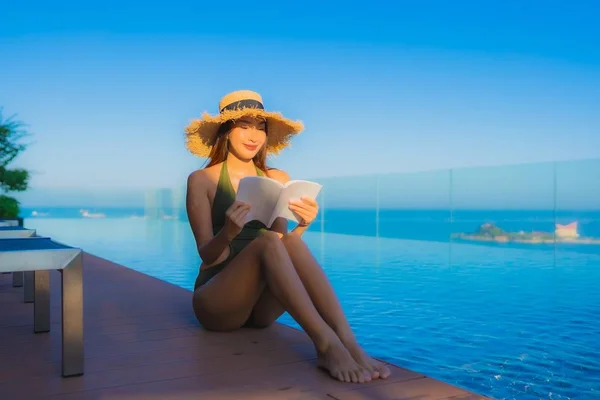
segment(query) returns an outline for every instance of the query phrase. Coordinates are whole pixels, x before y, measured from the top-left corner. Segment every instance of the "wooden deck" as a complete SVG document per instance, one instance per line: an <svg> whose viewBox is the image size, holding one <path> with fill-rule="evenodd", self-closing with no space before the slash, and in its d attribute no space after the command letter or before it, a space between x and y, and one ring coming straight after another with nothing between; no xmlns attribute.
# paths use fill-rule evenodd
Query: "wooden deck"
<svg viewBox="0 0 600 400"><path fill-rule="evenodd" d="M392 376L386 380L377 380L367 384L346 384L335 381L315 368L315 353L305 333L279 324L265 330L243 330L232 333L209 333L200 328L192 313L190 292L183 289L85 253L84 267L85 374L81 377L65 378L60 377L60 280L58 272L52 272L51 283L52 300L51 333L33 334L33 304L23 303L23 288L13 288L11 275L0 275L0 400L49 398L72 399L279 399L301 400L334 399L340 400L429 399L484 399L464 390L398 367L392 367Z"/></svg>

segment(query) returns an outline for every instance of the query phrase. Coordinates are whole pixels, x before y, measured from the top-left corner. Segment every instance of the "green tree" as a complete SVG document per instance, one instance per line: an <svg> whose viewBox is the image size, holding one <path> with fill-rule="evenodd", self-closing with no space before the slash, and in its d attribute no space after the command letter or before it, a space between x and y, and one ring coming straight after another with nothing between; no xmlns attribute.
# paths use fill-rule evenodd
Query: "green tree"
<svg viewBox="0 0 600 400"><path fill-rule="evenodd" d="M28 135L23 123L14 119L14 115L5 120L2 115L2 110L0 107L0 189L3 194L0 194L0 218L15 218L19 216L20 211L19 206L19 202L14 198L7 196L6 193L14 191L23 191L27 190L30 176L29 171L21 168L8 169L8 165L28 146L21 141Z"/></svg>

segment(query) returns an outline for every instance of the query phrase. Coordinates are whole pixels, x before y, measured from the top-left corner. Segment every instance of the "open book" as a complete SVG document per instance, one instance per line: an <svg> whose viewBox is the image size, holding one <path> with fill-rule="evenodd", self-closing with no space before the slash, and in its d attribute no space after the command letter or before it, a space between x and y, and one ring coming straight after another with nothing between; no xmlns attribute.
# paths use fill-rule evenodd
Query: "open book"
<svg viewBox="0 0 600 400"><path fill-rule="evenodd" d="M252 176L241 179L239 185L236 200L249 204L252 207L248 214L245 222L256 220L260 221L270 228L276 218L281 217L297 222L299 221L295 214L289 208L289 200L300 200L301 197L307 197L315 199L321 190L322 185L314 182L299 180L293 180L283 184L273 179L262 176Z"/></svg>

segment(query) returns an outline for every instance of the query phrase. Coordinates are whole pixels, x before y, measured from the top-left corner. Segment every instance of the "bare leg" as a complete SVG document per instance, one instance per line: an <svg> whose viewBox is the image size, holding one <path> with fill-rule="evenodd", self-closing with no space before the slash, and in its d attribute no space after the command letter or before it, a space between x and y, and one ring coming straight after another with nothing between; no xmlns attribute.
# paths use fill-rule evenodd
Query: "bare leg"
<svg viewBox="0 0 600 400"><path fill-rule="evenodd" d="M335 332L357 362L369 371L373 379L386 378L390 375L390 370L386 365L370 357L357 342L356 338L350 327L337 297L327 277L300 236L293 234L287 234L282 240L298 274L316 308L322 317ZM257 326L266 326L273 322L283 313L284 309L277 301L277 297L270 293L268 287L258 300L253 315L253 320Z"/></svg>
<svg viewBox="0 0 600 400"><path fill-rule="evenodd" d="M200 322L208 330L231 330L241 327L251 313L254 306L265 287L265 282L270 291L303 328L314 342L319 358L319 365L328 371L333 377L346 382L364 382L370 380L370 373L357 363L336 334L320 315L313 304L296 271L283 244L274 232L267 232L256 239L234 258L226 268L194 293L194 309Z"/></svg>

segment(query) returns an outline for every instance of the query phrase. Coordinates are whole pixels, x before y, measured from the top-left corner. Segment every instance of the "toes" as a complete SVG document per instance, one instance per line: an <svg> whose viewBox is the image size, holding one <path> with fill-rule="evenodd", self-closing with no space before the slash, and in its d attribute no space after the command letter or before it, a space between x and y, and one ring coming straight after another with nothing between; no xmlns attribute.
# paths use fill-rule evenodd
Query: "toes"
<svg viewBox="0 0 600 400"><path fill-rule="evenodd" d="M358 377L358 381L359 383L363 383L367 382L367 377L363 370L361 369L362 370L358 370L356 373Z"/></svg>
<svg viewBox="0 0 600 400"><path fill-rule="evenodd" d="M361 383L370 382L371 380L371 375L366 369L358 367L360 368L353 370L352 369L349 373L351 380L351 382L356 383Z"/></svg>
<svg viewBox="0 0 600 400"><path fill-rule="evenodd" d="M371 379L378 379L380 374L379 373L375 367L375 366L372 365L368 363L364 366L364 370L365 372L369 377Z"/></svg>
<svg viewBox="0 0 600 400"><path fill-rule="evenodd" d="M350 373L347 371L343 371L342 373L344 378L344 382L351 382L351 380Z"/></svg>
<svg viewBox="0 0 600 400"><path fill-rule="evenodd" d="M364 374L360 371L356 371L357 381L357 383L365 383L365 378Z"/></svg>
<svg viewBox="0 0 600 400"><path fill-rule="evenodd" d="M391 372L389 368L384 364L380 364L376 366L378 374L381 379L385 379L391 375Z"/></svg>
<svg viewBox="0 0 600 400"><path fill-rule="evenodd" d="M379 379L381 376L380 372L376 369L372 368L369 371L370 377L373 379Z"/></svg>
<svg viewBox="0 0 600 400"><path fill-rule="evenodd" d="M361 383L365 382L369 382L372 380L370 372L363 368L363 369L360 370Z"/></svg>

